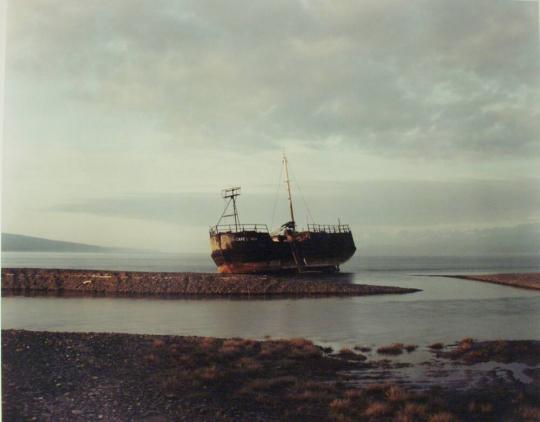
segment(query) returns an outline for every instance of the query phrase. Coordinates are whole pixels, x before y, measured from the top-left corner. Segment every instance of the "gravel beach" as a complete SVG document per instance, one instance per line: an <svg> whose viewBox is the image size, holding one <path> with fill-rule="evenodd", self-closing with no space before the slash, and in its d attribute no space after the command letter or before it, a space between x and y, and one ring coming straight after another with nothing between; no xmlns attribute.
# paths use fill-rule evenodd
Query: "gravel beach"
<svg viewBox="0 0 540 422"><path fill-rule="evenodd" d="M155 296L156 295L181 296L353 296L412 293L420 290L417 289L383 286L353 284L345 281L346 277L338 275L330 278L313 275L308 278L300 276L281 277L262 275L225 275L213 273L129 272L20 268L2 268L2 292L33 292L54 293L75 292L83 294Z"/></svg>

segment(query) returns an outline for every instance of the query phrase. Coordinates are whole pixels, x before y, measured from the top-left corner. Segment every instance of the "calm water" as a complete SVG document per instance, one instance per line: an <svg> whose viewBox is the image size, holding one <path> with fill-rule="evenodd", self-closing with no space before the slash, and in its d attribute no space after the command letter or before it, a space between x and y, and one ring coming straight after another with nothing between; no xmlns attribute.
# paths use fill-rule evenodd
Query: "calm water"
<svg viewBox="0 0 540 422"><path fill-rule="evenodd" d="M2 327L36 330L93 331L261 338L265 336L278 337L307 337L319 343L337 346L378 345L399 341L424 345L438 341L451 342L468 336L480 339L540 339L540 292L464 280L424 276L428 274L441 274L540 271L540 256L521 257L478 257L474 258L446 257L356 257L342 269L357 283L387 285L421 288L422 292L412 294L346 298L249 300L229 299L168 299L7 297L2 299ZM11 266L152 271L215 271L212 262L204 255L167 255L2 253L2 266Z"/></svg>

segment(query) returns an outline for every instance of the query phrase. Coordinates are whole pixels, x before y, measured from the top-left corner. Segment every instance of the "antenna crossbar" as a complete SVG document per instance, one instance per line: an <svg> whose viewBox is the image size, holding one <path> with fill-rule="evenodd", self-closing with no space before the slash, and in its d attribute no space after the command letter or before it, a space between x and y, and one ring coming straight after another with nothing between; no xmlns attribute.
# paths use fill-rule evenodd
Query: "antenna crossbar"
<svg viewBox="0 0 540 422"><path fill-rule="evenodd" d="M229 198L233 198L239 196L240 194L241 187L230 187L232 188L227 188L222 190L222 197L225 199Z"/></svg>

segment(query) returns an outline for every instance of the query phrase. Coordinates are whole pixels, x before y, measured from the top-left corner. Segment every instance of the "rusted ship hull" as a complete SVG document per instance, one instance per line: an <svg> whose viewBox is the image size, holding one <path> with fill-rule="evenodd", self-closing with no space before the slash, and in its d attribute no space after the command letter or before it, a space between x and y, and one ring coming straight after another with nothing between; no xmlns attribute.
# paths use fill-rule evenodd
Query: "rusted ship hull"
<svg viewBox="0 0 540 422"><path fill-rule="evenodd" d="M252 231L239 231L241 232L218 233L211 235L210 239L212 251L211 255L220 273L265 273L319 271L330 272L339 271L339 266L351 258L356 250L351 232L328 233L324 232L302 232L281 236L271 236L267 233Z"/></svg>

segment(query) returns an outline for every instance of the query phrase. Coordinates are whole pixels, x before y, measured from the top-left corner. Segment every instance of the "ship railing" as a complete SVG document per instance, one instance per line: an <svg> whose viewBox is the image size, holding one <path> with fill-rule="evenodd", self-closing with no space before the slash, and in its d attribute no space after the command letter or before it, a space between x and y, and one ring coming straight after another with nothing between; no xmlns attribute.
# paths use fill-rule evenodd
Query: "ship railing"
<svg viewBox="0 0 540 422"><path fill-rule="evenodd" d="M315 224L308 224L307 227L309 232L314 232L337 233L349 233L351 232L350 228L348 224L329 225Z"/></svg>
<svg viewBox="0 0 540 422"><path fill-rule="evenodd" d="M234 233L249 232L270 233L266 224L223 224L221 225L217 225L210 228L210 235L213 235L221 233Z"/></svg>

